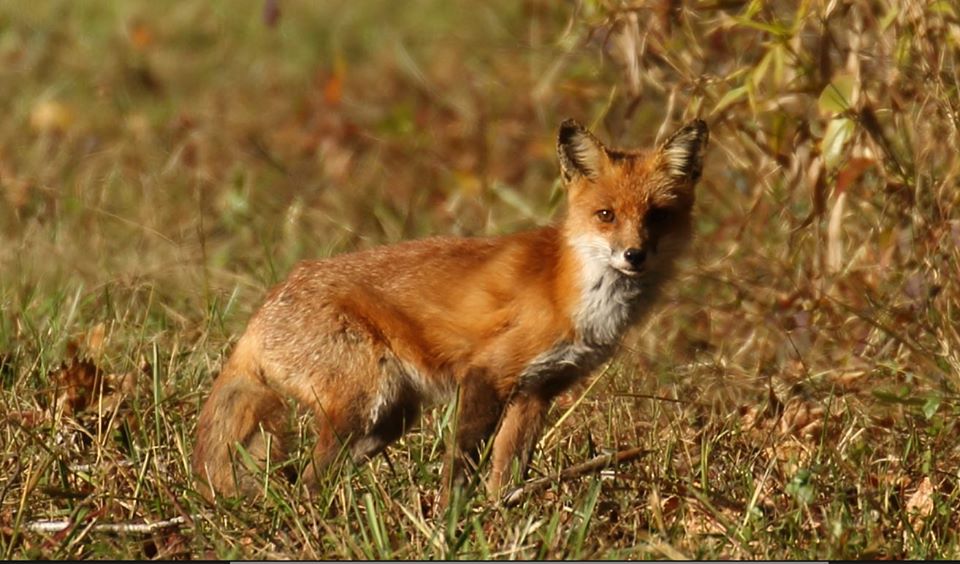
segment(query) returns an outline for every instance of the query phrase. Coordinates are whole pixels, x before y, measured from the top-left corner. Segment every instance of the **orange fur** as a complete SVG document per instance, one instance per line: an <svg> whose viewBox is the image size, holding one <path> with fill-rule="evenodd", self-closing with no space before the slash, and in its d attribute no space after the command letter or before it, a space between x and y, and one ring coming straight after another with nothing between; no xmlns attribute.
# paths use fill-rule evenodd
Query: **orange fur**
<svg viewBox="0 0 960 564"><path fill-rule="evenodd" d="M313 460L306 477L311 480L343 450L358 461L378 453L411 426L423 406L461 394L457 444L448 465L448 477L459 480L465 459L500 426L493 444L493 468L487 486L498 492L515 460L523 467L539 435L551 399L611 357L624 331L647 311L690 236L694 191L708 134L702 121L691 122L651 153L609 150L574 121L561 125L558 150L568 193L568 211L560 225L499 237L479 238L435 237L298 264L286 280L273 288L251 321L213 387L200 416L193 466L204 486L226 494L251 489L248 470L231 464L238 444L258 459L282 454L283 400L288 397L313 412L318 435Z"/></svg>

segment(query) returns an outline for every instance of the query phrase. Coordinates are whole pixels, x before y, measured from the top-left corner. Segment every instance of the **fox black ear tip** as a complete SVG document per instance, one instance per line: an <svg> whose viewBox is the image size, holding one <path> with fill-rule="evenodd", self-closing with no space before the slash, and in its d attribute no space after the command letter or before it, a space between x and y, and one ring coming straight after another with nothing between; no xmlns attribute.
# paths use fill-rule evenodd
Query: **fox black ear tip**
<svg viewBox="0 0 960 564"><path fill-rule="evenodd" d="M566 132L584 130L583 126L574 118L565 118L561 123L559 127L560 132Z"/></svg>
<svg viewBox="0 0 960 564"><path fill-rule="evenodd" d="M699 118L697 118L690 121L687 125L687 127L695 130L699 133L708 133L709 129L705 121Z"/></svg>
<svg viewBox="0 0 960 564"><path fill-rule="evenodd" d="M569 142L579 133L585 131L582 125L576 120L572 118L566 118L560 125L558 132L558 143L565 144Z"/></svg>
<svg viewBox="0 0 960 564"><path fill-rule="evenodd" d="M692 133L695 138L698 139L702 146L707 144L709 139L709 128L706 122L699 117L688 122L677 134L679 136Z"/></svg>

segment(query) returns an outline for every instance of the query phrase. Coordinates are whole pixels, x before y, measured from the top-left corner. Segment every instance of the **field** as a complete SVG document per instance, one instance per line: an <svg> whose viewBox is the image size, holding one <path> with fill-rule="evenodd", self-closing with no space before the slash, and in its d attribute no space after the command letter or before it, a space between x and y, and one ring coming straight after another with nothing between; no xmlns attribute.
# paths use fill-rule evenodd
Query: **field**
<svg viewBox="0 0 960 564"><path fill-rule="evenodd" d="M0 556L8 559L117 558L507 558L740 559L960 558L960 10L954 2L909 0L761 1L388 1L228 0L160 2L141 0L7 0L0 5ZM616 359L554 406L527 480L553 476L604 453L645 448L634 460L558 481L506 508L469 489L445 511L436 503L451 410L442 406L423 415L420 429L365 466L348 465L316 493L270 478L257 498L202 500L188 470L197 414L222 361L266 291L298 261L433 234L494 235L546 223L564 211L554 143L558 124L574 116L614 146L650 146L686 120L701 116L711 127L711 143L697 197L695 242L657 312L629 335Z"/></svg>

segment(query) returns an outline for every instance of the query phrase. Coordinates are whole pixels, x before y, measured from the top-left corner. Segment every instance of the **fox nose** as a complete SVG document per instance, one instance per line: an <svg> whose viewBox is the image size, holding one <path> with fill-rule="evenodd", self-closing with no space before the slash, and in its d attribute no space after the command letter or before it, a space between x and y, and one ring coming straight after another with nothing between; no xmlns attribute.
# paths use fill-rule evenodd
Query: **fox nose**
<svg viewBox="0 0 960 564"><path fill-rule="evenodd" d="M643 264L645 259L646 253L644 250L636 248L628 248L624 253L624 259L635 269L639 269Z"/></svg>

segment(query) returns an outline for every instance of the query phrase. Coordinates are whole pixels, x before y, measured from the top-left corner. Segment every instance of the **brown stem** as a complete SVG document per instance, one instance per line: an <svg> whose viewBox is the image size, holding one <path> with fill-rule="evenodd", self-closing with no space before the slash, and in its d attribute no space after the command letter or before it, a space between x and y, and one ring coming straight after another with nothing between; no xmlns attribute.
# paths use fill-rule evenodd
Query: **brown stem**
<svg viewBox="0 0 960 564"><path fill-rule="evenodd" d="M501 504L508 507L516 505L526 495L545 489L555 483L572 479L604 469L608 466L634 460L647 453L651 449L639 448L632 448L596 457L586 462L562 470L559 475L542 478L530 481L512 490L502 498Z"/></svg>

